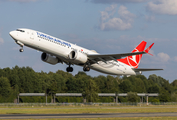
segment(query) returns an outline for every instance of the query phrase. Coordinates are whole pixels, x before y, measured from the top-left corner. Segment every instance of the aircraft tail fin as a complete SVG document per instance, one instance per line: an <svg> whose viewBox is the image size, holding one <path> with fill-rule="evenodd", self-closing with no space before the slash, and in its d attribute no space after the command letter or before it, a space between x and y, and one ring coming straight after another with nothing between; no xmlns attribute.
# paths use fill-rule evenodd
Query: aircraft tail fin
<svg viewBox="0 0 177 120"><path fill-rule="evenodd" d="M121 59L118 59L118 61L128 65L132 67L133 68L138 68L140 61L142 57L142 54L138 54L138 55L129 56L125 58ZM132 52L132 53L135 52L140 52L144 51L146 44L148 42L142 41ZM148 47L145 51L146 52L148 53L150 49L153 45L152 43L152 45Z"/></svg>

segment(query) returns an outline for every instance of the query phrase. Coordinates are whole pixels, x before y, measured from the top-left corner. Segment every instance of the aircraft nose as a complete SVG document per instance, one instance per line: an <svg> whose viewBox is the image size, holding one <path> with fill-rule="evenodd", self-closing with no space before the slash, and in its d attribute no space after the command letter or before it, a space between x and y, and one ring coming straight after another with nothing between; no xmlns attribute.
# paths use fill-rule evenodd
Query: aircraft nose
<svg viewBox="0 0 177 120"><path fill-rule="evenodd" d="M9 35L14 39L16 38L16 32L15 31L11 31L10 33L9 31Z"/></svg>
<svg viewBox="0 0 177 120"><path fill-rule="evenodd" d="M14 35L14 31L10 31L12 32L9 32L9 34L12 38Z"/></svg>

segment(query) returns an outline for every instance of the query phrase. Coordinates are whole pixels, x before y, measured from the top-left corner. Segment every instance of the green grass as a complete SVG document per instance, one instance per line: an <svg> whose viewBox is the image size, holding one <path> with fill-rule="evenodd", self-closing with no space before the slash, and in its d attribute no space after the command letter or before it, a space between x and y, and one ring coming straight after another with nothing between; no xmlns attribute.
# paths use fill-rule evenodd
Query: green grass
<svg viewBox="0 0 177 120"><path fill-rule="evenodd" d="M159 106L142 106L144 107L136 106L0 106L0 114L49 114L66 113L64 114L71 113L141 113L164 112L177 112L177 105L163 105ZM126 118L69 118L45 119L37 119L40 120L177 120L177 117L136 117L132 118L128 117ZM30 120L35 120L33 119L27 119Z"/></svg>
<svg viewBox="0 0 177 120"><path fill-rule="evenodd" d="M144 107L136 106L132 107L132 106L121 107L117 106L101 106L103 107L97 106L3 106L5 107L1 106L0 109L0 114L53 114L66 113L64 114L71 113L144 113L161 112L177 112L177 105L173 106L169 106L166 105L162 106L148 106Z"/></svg>
<svg viewBox="0 0 177 120"><path fill-rule="evenodd" d="M177 117L136 117L134 118L64 118L50 119L36 119L39 120L177 120ZM35 119L26 119L29 120L37 120ZM13 119L8 119L11 120ZM16 120L15 118L14 120Z"/></svg>

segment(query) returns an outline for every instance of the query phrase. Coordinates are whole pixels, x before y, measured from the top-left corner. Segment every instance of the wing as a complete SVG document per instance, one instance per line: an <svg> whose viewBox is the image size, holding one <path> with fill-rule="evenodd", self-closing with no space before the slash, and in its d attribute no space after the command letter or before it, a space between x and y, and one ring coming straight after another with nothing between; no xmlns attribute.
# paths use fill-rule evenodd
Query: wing
<svg viewBox="0 0 177 120"><path fill-rule="evenodd" d="M118 62L117 59L121 59L120 58L129 56L142 54L146 54L146 52L142 51L144 52L138 52L130 53L116 54L107 54L103 55L99 54L89 54L87 55L90 61L94 62L92 63L97 63L98 61L102 61L106 63L106 61L110 60L114 60L114 61Z"/></svg>
<svg viewBox="0 0 177 120"><path fill-rule="evenodd" d="M140 68L132 68L135 72L144 71L153 71L160 70L164 70L162 69L152 69Z"/></svg>

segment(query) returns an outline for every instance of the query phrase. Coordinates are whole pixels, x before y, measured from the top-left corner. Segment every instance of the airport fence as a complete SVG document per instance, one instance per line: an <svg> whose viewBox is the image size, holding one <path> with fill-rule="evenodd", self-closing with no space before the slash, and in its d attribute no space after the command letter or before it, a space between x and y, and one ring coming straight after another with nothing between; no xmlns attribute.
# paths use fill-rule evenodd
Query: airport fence
<svg viewBox="0 0 177 120"><path fill-rule="evenodd" d="M158 106L162 105L165 106L170 105L168 106L173 105L177 105L177 102L152 102L154 103L149 102L147 105L147 103L143 103L139 102L140 103L132 102L125 102L123 103L0 103L0 107L6 106L10 107L13 106L33 106L31 107L36 106L141 106L139 107L144 106Z"/></svg>

